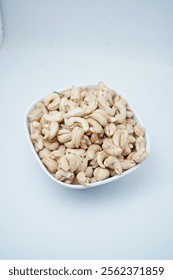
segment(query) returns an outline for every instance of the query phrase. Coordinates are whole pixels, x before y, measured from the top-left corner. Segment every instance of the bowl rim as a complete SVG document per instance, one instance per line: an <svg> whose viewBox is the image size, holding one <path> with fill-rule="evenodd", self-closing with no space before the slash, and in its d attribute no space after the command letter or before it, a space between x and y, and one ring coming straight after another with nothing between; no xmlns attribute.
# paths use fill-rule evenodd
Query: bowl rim
<svg viewBox="0 0 173 280"><path fill-rule="evenodd" d="M30 137L29 126L28 114L33 110L35 106L38 102L42 102L46 95L36 99L27 109L25 112L24 119L24 124L26 136L30 147L32 151L34 156L44 172L54 181L59 184L65 187L73 189L87 189L106 184L116 180L120 179L134 171L140 167L147 159L133 167L132 168L125 171L120 175L113 176L104 180L97 182L92 183L86 186L82 185L72 184L68 184L56 179L46 168L39 157L35 149ZM127 100L128 104L132 110L134 119L135 119L138 124L144 126L143 122L136 111L131 104L129 104L128 100L121 94L122 97L126 100ZM145 127L145 133L146 149L149 157L151 147L149 135ZM92 88L96 87L96 85L86 85L87 87ZM67 89L60 89L62 90L57 90L58 93L63 91ZM121 95L120 94L116 92L117 95ZM75 86L78 87L84 87L82 86Z"/></svg>

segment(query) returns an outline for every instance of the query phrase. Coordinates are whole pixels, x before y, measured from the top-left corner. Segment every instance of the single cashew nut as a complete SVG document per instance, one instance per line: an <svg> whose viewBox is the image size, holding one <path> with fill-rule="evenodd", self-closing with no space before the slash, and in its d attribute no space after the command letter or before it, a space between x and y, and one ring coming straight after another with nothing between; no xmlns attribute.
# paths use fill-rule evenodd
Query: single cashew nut
<svg viewBox="0 0 173 280"><path fill-rule="evenodd" d="M86 153L86 157L89 161L90 160L94 159L96 152L97 152L101 151L101 147L98 145L96 145L92 144L88 149Z"/></svg>
<svg viewBox="0 0 173 280"><path fill-rule="evenodd" d="M134 167L136 164L133 160L121 160L119 161L123 170L127 170Z"/></svg>
<svg viewBox="0 0 173 280"><path fill-rule="evenodd" d="M71 134L71 137L73 145L77 148L79 148L81 140L84 134L84 132L82 128L80 127L74 127Z"/></svg>
<svg viewBox="0 0 173 280"><path fill-rule="evenodd" d="M46 167L51 173L55 173L57 170L57 162L54 160L50 158L43 158L42 161L43 163Z"/></svg>
<svg viewBox="0 0 173 280"><path fill-rule="evenodd" d="M102 132L103 128L102 127L98 122L91 118L88 118L87 121L90 126L89 129L91 132L96 133L98 134Z"/></svg>
<svg viewBox="0 0 173 280"><path fill-rule="evenodd" d="M105 168L105 164L104 166L103 162L109 155L103 151L99 152L97 154L97 162L100 167Z"/></svg>
<svg viewBox="0 0 173 280"><path fill-rule="evenodd" d="M145 130L143 126L137 124L137 125L134 126L134 131L137 136L142 136L143 137L145 133Z"/></svg>
<svg viewBox="0 0 173 280"><path fill-rule="evenodd" d="M110 156L106 159L105 158L104 164L105 166L111 169L115 170L116 174L121 175L122 173L122 169L121 165L119 161L116 157Z"/></svg>
<svg viewBox="0 0 173 280"><path fill-rule="evenodd" d="M78 173L76 177L79 184L84 185L84 186L89 184L89 178L86 177L86 173L82 171Z"/></svg>
<svg viewBox="0 0 173 280"><path fill-rule="evenodd" d="M28 114L28 118L29 118L31 122L34 121L39 121L41 118L43 114L43 113L40 109L36 109L32 111Z"/></svg>
<svg viewBox="0 0 173 280"><path fill-rule="evenodd" d="M80 123L78 124L81 125L83 129L84 132L87 132L89 130L89 126L87 121L85 119L78 117L72 117L68 119L65 118L65 124L69 126L71 126L76 123Z"/></svg>
<svg viewBox="0 0 173 280"><path fill-rule="evenodd" d="M44 148L43 150L39 151L39 156L41 159L45 158L50 157L50 153L51 153L48 149Z"/></svg>
<svg viewBox="0 0 173 280"><path fill-rule="evenodd" d="M98 181L104 180L109 177L110 173L108 169L104 169L104 168L99 167L95 169L94 172L94 178L97 182Z"/></svg>

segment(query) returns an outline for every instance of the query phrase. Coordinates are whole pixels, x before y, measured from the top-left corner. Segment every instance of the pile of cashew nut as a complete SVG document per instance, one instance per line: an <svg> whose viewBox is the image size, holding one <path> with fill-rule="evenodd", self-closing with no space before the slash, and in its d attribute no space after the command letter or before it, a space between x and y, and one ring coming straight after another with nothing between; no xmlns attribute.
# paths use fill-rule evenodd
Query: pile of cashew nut
<svg viewBox="0 0 173 280"><path fill-rule="evenodd" d="M54 92L45 97L43 101L38 103L33 111L28 114L30 126L30 136L33 144L42 162L51 174L58 180L71 184L89 185L91 183L104 180L110 177L120 175L125 171L133 167L144 160L147 156L145 141L145 129L134 120L133 113L125 100L112 89L105 86L102 81L95 88L81 87L73 87L59 93Z"/></svg>

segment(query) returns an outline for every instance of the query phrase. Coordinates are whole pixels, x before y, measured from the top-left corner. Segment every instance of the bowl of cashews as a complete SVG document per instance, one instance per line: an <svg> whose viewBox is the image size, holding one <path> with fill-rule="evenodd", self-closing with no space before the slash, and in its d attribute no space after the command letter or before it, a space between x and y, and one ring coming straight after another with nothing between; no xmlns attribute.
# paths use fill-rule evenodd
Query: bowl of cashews
<svg viewBox="0 0 173 280"><path fill-rule="evenodd" d="M66 187L76 189L84 189L94 187L115 181L132 172L138 168L148 156L150 151L150 142L149 137L140 118L137 114L122 96L112 89L107 87L103 82L99 82L96 86L89 86L73 87L63 90L53 92L42 98L34 102L27 111L25 117L25 125L27 138L32 151L36 159L44 172L54 181Z"/></svg>

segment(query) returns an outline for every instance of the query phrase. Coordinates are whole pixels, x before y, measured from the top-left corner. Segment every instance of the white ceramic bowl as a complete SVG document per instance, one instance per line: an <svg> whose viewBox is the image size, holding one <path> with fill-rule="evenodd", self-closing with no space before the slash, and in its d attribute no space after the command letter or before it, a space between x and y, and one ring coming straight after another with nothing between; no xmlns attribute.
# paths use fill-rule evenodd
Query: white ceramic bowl
<svg viewBox="0 0 173 280"><path fill-rule="evenodd" d="M134 167L128 170L123 172L122 175L109 178L102 181L89 184L89 186L85 187L87 186L80 185L68 184L55 179L49 172L43 164L38 155L32 143L30 136L29 126L28 115L35 107L38 102L42 102L42 101L44 97L42 97L34 102L28 109L26 112L25 117L25 128L26 134L28 141L30 147L36 159L44 172L54 181L58 184L60 184L66 187L73 189L86 189L98 186L109 183L113 181L115 181L131 173L141 166L143 162L142 162L138 164ZM131 106L130 106L129 101L128 99L127 101L132 110L134 114L134 118L137 123L145 127L142 121L139 116ZM145 134L146 146L146 150L148 153L149 155L150 151L150 142L148 134L146 130ZM90 88L96 87L94 86L87 86Z"/></svg>

